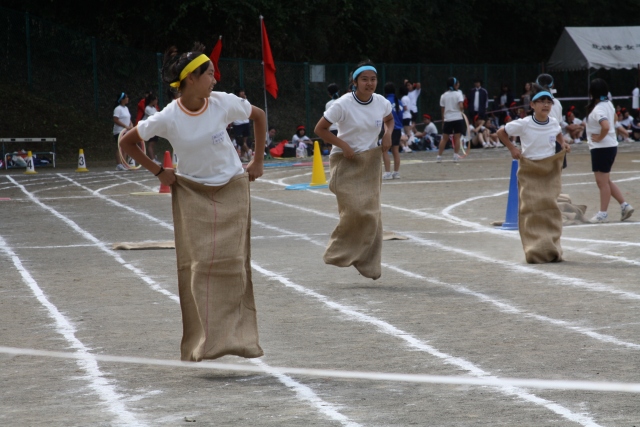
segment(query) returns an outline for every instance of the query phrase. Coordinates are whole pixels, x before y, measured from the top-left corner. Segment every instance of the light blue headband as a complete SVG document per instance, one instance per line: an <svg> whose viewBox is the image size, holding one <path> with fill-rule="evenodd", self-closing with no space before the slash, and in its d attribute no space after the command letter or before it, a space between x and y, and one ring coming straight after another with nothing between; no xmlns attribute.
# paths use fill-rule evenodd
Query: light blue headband
<svg viewBox="0 0 640 427"><path fill-rule="evenodd" d="M367 66L362 66L356 69L353 73L353 81L355 82L357 78L357 77L361 72L369 70L375 72L377 75L377 71L373 66L365 65Z"/></svg>
<svg viewBox="0 0 640 427"><path fill-rule="evenodd" d="M550 92L546 91L540 91L542 92L538 92L532 99L532 101L535 101L540 98L546 96L553 100L554 98L552 94Z"/></svg>
<svg viewBox="0 0 640 427"><path fill-rule="evenodd" d="M457 82L457 80L454 76L453 78L453 86L455 86ZM452 92L454 89L454 87L450 86L449 88Z"/></svg>
<svg viewBox="0 0 640 427"><path fill-rule="evenodd" d="M125 94L126 93L122 92L120 97L119 98L117 102L119 103L125 96Z"/></svg>
<svg viewBox="0 0 640 427"><path fill-rule="evenodd" d="M600 101L607 101L609 100L607 96L601 96L600 99Z"/></svg>

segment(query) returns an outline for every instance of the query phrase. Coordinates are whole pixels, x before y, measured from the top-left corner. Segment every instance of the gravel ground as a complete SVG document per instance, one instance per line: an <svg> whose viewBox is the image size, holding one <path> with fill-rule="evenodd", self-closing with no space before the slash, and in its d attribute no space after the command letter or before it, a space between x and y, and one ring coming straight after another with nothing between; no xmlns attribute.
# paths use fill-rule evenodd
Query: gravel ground
<svg viewBox="0 0 640 427"><path fill-rule="evenodd" d="M457 166L447 150L443 164L436 164L434 152L402 153L401 179L383 182L383 229L409 238L383 242L383 275L377 282L361 277L354 268L339 269L322 263L323 250L337 221L337 205L329 189L288 191L286 185L310 182L310 166L267 167L262 179L252 184L252 255L259 328L265 356L255 361L226 356L218 361L260 368L259 373L166 367L98 361L91 354L178 360L181 324L173 250L112 250L113 243L173 240L170 196L157 194L159 181L144 171L122 172L89 164L90 173L76 173L73 169L40 168L37 175L24 175L20 169L0 172L0 346L89 354L83 361L0 353L0 426L381 426L640 426L638 394L628 393L464 385L421 384L390 381L352 380L278 374L272 367L289 367L488 378L603 381L640 383L640 300L638 219L640 212L621 224L616 201L609 206L610 224L565 226L562 236L566 262L544 265L526 265L517 231L502 231L490 222L504 220L512 162L506 149L474 150ZM588 218L596 213L599 196L590 168L588 147L576 144L563 175L563 191L577 204L587 205ZM640 144L622 144L612 175L631 204L640 208Z"/></svg>

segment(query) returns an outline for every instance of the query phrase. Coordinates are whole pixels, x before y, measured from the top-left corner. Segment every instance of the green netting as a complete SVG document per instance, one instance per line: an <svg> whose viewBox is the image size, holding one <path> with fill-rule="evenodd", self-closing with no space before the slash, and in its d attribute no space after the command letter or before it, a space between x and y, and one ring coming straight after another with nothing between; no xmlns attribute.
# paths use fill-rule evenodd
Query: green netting
<svg viewBox="0 0 640 427"><path fill-rule="evenodd" d="M0 8L0 79L26 85L32 90L50 99L53 104L71 105L82 111L111 122L114 103L122 91L128 93L131 101L129 107L134 116L138 100L150 89L158 93L161 107L169 103L168 86L160 82L159 73L162 54L137 50L88 37L37 17ZM298 124L307 125L309 135L323 113L325 104L329 99L326 89L329 83L336 83L343 91L347 89L350 72L356 64L320 64L276 62L279 97L275 99L268 95L265 107L262 66L259 59L237 59L221 58L219 65L222 77L215 90L231 92L243 87L251 104L267 110L269 123L278 129L277 139L291 139ZM440 116L439 98L446 89L446 80L450 75L461 81L461 89L466 92L472 85L475 78L482 79L491 99L498 94L503 82L511 88L517 100L521 94L525 82L533 80L542 70L540 64L377 64L379 79L378 93L382 93L385 82L393 82L398 89L404 79L423 84L418 104L420 113L429 113L437 120ZM592 71L554 72L559 97L586 97L589 78L602 77L609 83L613 96L628 95L634 84L637 70L600 70ZM575 105L580 109L587 101L563 101L564 106ZM631 101L626 99L615 102L629 108Z"/></svg>

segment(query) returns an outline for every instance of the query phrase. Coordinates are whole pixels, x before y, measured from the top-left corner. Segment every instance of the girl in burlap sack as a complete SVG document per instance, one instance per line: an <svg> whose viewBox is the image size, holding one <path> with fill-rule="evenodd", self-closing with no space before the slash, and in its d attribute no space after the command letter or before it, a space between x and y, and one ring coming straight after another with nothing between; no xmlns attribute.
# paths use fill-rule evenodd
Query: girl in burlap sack
<svg viewBox="0 0 640 427"><path fill-rule="evenodd" d="M120 141L123 150L157 177L163 185L171 186L178 273L178 283L183 325L183 336L181 344L181 360L197 361L231 355L250 358L263 356L259 343L250 264L250 212L249 183L262 175L266 129L265 112L236 95L212 91L215 83L213 64L203 52L204 46L197 43L189 53L177 54L174 48L170 48L165 55L162 78L181 94L161 111L151 116L123 136ZM228 124L234 120L254 120L255 148L256 154L247 167L245 172L226 130ZM136 143L156 135L167 138L180 160L179 171L157 165L138 148Z"/></svg>
<svg viewBox="0 0 640 427"><path fill-rule="evenodd" d="M562 249L560 243L563 222L562 215L557 203L561 188L561 173L565 153L570 150L569 145L564 142L560 125L556 119L550 116L554 98L548 88L533 83L530 103L532 114L524 118L511 121L497 131L499 139L510 151L513 159L520 159L518 174L519 208L518 226L527 263L562 262ZM521 150L511 142L510 137L521 137ZM560 145L562 149L556 153L556 144Z"/></svg>
<svg viewBox="0 0 640 427"><path fill-rule="evenodd" d="M391 103L384 97L375 93L377 82L377 72L370 60L359 64L352 75L352 91L337 99L324 114L315 127L315 133L333 146L330 156L330 164L331 174L329 188L336 195L340 217L339 223L333 232L323 258L325 263L343 267L353 266L364 276L375 280L381 276L382 223L380 198L382 171L382 151L388 151L391 145L391 139L394 123ZM381 141L382 149L378 146L378 139L383 123L385 131ZM330 128L333 123L337 124L338 136L331 133Z"/></svg>

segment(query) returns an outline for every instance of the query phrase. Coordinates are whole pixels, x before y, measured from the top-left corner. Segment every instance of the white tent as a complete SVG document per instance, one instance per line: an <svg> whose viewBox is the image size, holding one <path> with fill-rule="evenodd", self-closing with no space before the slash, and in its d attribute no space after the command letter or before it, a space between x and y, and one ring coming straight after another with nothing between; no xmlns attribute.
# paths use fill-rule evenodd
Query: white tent
<svg viewBox="0 0 640 427"><path fill-rule="evenodd" d="M566 71L595 69L632 69L640 66L640 25L631 27L565 27L563 32L547 64L548 68L552 70Z"/></svg>

